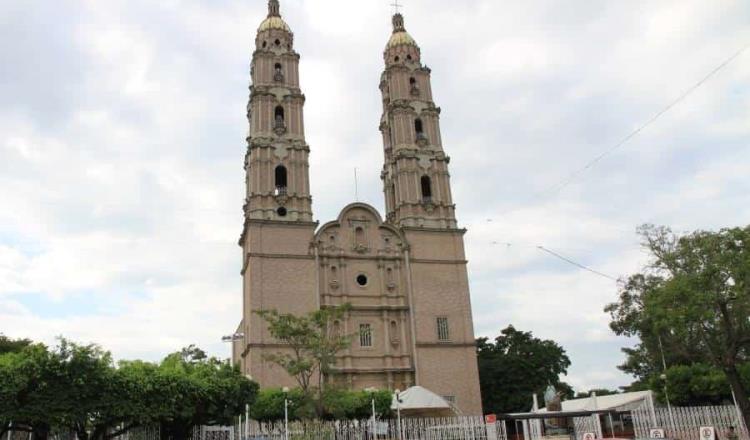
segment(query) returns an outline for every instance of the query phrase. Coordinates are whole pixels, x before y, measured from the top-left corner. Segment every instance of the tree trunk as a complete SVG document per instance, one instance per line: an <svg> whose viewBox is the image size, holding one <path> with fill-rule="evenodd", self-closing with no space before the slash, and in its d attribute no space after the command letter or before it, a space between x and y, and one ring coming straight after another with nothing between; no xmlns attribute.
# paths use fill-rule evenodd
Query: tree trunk
<svg viewBox="0 0 750 440"><path fill-rule="evenodd" d="M742 383L740 376L736 368L736 365L732 364L732 365L725 367L724 370L742 416L745 427L750 427L750 400L748 400L748 395L747 391Z"/></svg>

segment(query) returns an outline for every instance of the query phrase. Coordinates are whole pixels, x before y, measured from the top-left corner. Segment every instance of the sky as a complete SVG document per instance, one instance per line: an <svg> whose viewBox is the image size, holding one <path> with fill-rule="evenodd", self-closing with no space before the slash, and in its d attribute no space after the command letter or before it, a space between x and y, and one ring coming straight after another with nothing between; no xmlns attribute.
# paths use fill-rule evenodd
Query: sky
<svg viewBox="0 0 750 440"><path fill-rule="evenodd" d="M625 359L619 349L635 342L613 335L603 306L617 299L617 282L571 265L536 248L542 246L615 279L636 272L650 261L635 231L643 223L667 225L678 231L746 225L750 216L750 52L744 52L620 148L612 148L750 42L750 2L739 0L526 1L492 0L403 0L406 28L421 46L423 62L431 68L435 101L442 108L441 126L460 226L467 228L466 243L476 335L494 337L508 325L560 343L573 361L565 379L578 390L627 385L632 379L615 368ZM52 343L57 336L101 344L119 358L157 359L193 342L216 356L230 356L220 337L232 332L241 318L241 251L236 242L241 231L249 67L255 31L266 14L265 0L59 0L5 0L0 7L0 333ZM324 224L355 198L354 172L357 168L359 199L383 210L380 174L383 156L378 125L382 106L378 87L392 11L387 0L281 0L282 14L295 33L295 48L301 55L301 85L306 97L305 116L315 219ZM581 173L583 167L605 151L612 152Z"/></svg>

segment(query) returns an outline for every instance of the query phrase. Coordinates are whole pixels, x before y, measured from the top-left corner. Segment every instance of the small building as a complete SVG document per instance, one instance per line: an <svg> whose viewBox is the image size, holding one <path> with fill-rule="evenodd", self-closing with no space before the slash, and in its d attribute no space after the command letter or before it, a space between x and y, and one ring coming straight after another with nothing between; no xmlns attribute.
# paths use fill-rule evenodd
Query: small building
<svg viewBox="0 0 750 440"><path fill-rule="evenodd" d="M498 415L498 419L505 420L508 428L509 433L515 433L516 440L535 440L552 437L546 432L551 421L568 432L572 438L579 440L583 438L584 433L593 433L596 438L634 438L635 434L632 416L632 411L638 408L654 408L653 393L649 391L640 391L601 396L594 395L584 398L572 399L561 402L561 411L549 411L545 408L534 408L529 412Z"/></svg>

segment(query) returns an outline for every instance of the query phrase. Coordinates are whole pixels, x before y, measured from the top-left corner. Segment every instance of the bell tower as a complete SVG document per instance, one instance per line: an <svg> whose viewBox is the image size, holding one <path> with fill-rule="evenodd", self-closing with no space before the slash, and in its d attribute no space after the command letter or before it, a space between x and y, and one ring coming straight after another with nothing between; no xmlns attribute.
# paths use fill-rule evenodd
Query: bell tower
<svg viewBox="0 0 750 440"><path fill-rule="evenodd" d="M393 17L393 32L384 52L385 70L381 77L380 89L382 94L383 110L380 127L383 138L385 160L381 178L383 178L387 220L399 226L456 229L455 208L452 201L448 169L449 158L443 151L439 122L440 108L433 102L431 86L431 70L421 63L421 51L414 39L406 32L403 15L396 13Z"/></svg>
<svg viewBox="0 0 750 440"><path fill-rule="evenodd" d="M244 373L251 376L263 386L293 386L295 381L281 369L264 360L264 354L278 351L278 342L271 338L266 325L256 312L267 309L301 316L319 307L319 297L315 288L316 274L315 258L309 250L317 223L313 222L309 181L308 160L310 150L304 137L303 109L305 98L300 89L298 68L300 57L295 51L293 33L281 16L279 0L269 0L268 14L258 28L252 57L250 94L247 109L249 128L244 166L246 174L246 198L244 208L244 226L239 242L243 252L241 273L243 277L243 318L234 335L233 357Z"/></svg>
<svg viewBox="0 0 750 440"><path fill-rule="evenodd" d="M247 195L245 215L249 219L275 220L287 222L302 221L312 221L312 215L308 165L309 148L304 138L303 110L305 99L299 87L299 55L293 48L293 34L280 15L279 0L270 0L268 6L268 17L261 23L256 36L251 68L252 83L247 111L249 123L248 148L245 162Z"/></svg>
<svg viewBox="0 0 750 440"><path fill-rule="evenodd" d="M439 394L466 414L481 414L481 402L467 267L463 237L466 230L457 226L448 170L449 158L444 151L439 124L440 108L434 104L431 85L431 70L422 64L420 48L406 30L403 16L397 12L393 17L393 30L384 52L385 69L380 82L383 104L383 113L380 124L384 148L384 164L381 176L383 180L387 222L399 228L408 244L406 258L411 282L408 287L409 311L413 328L416 383Z"/></svg>

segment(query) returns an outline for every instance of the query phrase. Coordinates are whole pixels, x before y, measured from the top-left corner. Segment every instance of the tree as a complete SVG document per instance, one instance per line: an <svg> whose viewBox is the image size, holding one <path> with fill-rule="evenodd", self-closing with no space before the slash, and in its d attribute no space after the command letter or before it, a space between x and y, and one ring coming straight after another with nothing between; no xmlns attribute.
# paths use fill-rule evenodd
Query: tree
<svg viewBox="0 0 750 440"><path fill-rule="evenodd" d="M202 350L191 346L165 358L157 368L147 367L152 373L147 375L148 387L151 391L150 411L154 413L159 424L162 439L187 439L194 426L201 425L228 425L233 423L233 418L245 412L245 406L253 403L257 395L258 385L242 375L237 366L213 357L207 357Z"/></svg>
<svg viewBox="0 0 750 440"><path fill-rule="evenodd" d="M595 388L597 389L592 389L588 391L575 393L575 399L591 397L594 393L598 396L604 396L608 395L619 394L621 391L601 388Z"/></svg>
<svg viewBox="0 0 750 440"><path fill-rule="evenodd" d="M310 392L312 386L316 385L321 393L324 389L324 378L332 374L337 354L351 345L351 337L338 331L335 322L342 319L344 315L350 308L349 303L341 306L326 307L312 312L304 316L297 316L290 314L280 314L275 310L266 310L255 312L267 322L269 331L274 338L288 346L288 350L266 355L265 359L282 367L296 380L301 390L306 394ZM318 379L313 383L315 375Z"/></svg>
<svg viewBox="0 0 750 440"><path fill-rule="evenodd" d="M565 373L570 365L570 361L563 348L553 341L536 338L529 332L518 331L512 326L507 326L492 343L486 338L477 338L477 350L481 392L484 410L490 413L505 413L530 410L531 404L531 397L533 393L541 394L550 383L570 397L573 389L560 381L559 376Z"/></svg>
<svg viewBox="0 0 750 440"><path fill-rule="evenodd" d="M257 384L244 377L238 368L215 358L208 358L203 351L192 346L169 356L159 365L140 361L122 361L116 369L109 353L94 345L80 345L61 339L57 347L50 349L41 344L30 344L20 351L0 354L0 438L13 421L13 429L33 433L36 439L46 439L53 429L74 430L80 440L107 440L122 434L135 427L159 424L163 438L184 439L195 425L208 424L230 424L236 416L244 413L245 405L253 402L258 388Z"/></svg>
<svg viewBox="0 0 750 440"><path fill-rule="evenodd" d="M21 351L24 348L32 344L32 341L28 339L11 339L0 333L0 355L7 353L13 353Z"/></svg>
<svg viewBox="0 0 750 440"><path fill-rule="evenodd" d="M750 403L746 386L743 382L738 367L747 360L750 343L750 227L723 229L717 232L699 231L683 235L674 234L669 228L645 225L638 229L645 247L654 259L641 272L630 276L621 286L618 302L608 305L605 310L612 315L611 327L616 334L641 338L636 350L628 352L626 367L638 373L641 379L652 378L659 369L659 353L663 352L670 365L691 365L698 362L713 366L722 370L736 398L746 424L750 423Z"/></svg>

